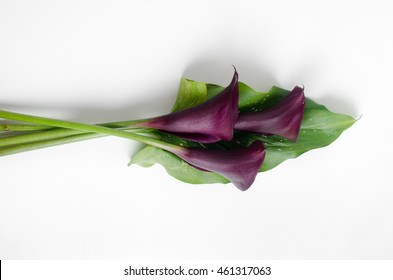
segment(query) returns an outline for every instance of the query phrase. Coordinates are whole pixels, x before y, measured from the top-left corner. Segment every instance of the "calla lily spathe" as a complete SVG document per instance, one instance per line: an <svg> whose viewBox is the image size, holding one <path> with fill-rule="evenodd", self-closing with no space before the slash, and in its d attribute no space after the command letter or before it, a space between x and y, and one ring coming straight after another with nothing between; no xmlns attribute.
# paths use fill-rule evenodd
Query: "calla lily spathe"
<svg viewBox="0 0 393 280"><path fill-rule="evenodd" d="M211 143L219 141L230 141L233 136L234 127L238 117L238 101L239 97L238 82L238 73L235 71L233 78L229 86L224 89L221 93L205 102L196 106L161 116L153 118L141 123L134 125L140 127L146 127L158 129L186 139L202 143Z"/></svg>
<svg viewBox="0 0 393 280"><path fill-rule="evenodd" d="M235 130L254 133L258 133L270 135L279 135L292 141L296 141L298 136L305 107L305 100L304 89L296 86L287 96L274 106L268 109L257 112L240 113L237 122L235 126Z"/></svg>
<svg viewBox="0 0 393 280"><path fill-rule="evenodd" d="M229 180L239 189L243 191L247 190L252 184L261 167L265 157L266 151L262 142L263 141L255 141L250 146L227 150L196 148L182 148L171 151L190 164L199 169L207 171L215 172L223 176Z"/></svg>

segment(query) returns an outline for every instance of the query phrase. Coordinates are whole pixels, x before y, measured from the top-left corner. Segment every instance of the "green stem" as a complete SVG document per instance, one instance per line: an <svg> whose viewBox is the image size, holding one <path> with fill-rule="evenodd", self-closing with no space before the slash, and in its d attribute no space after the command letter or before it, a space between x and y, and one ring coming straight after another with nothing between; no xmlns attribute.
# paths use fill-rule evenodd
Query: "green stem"
<svg viewBox="0 0 393 280"><path fill-rule="evenodd" d="M27 134L12 136L6 137L4 138L0 138L0 147L5 147L5 146L25 144L27 143L47 140L65 137L68 136L77 135L86 133L87 132L60 128L62 129L51 129L46 131Z"/></svg>
<svg viewBox="0 0 393 280"><path fill-rule="evenodd" d="M85 131L74 130L70 129L59 128L55 128L51 127L53 128L48 130L27 134L5 137L6 138L0 138L0 147L12 145L23 144L31 142L42 141L70 136L77 135L85 133ZM99 126L103 126L111 128L118 128L127 129L132 128L132 126L138 123L145 121L145 119L140 120L126 121L113 122L98 124ZM146 128L138 128L141 130Z"/></svg>
<svg viewBox="0 0 393 280"><path fill-rule="evenodd" d="M84 134L87 132L83 131L76 130L61 128L54 129L50 129L50 130L33 133L13 136L6 137L4 138L0 138L0 147L5 147L5 146L25 144L34 142L50 140L71 136ZM129 130L127 131L136 130L138 133L143 132L149 132L151 129L140 128L136 129L130 128L124 127L126 128L118 128L121 130Z"/></svg>
<svg viewBox="0 0 393 280"><path fill-rule="evenodd" d="M17 131L31 131L44 130L53 128L53 127L41 125L22 124L0 124L0 132Z"/></svg>
<svg viewBox="0 0 393 280"><path fill-rule="evenodd" d="M22 114L6 111L0 110L0 118L25 122L41 125L60 127L65 128L82 131L115 136L133 140L137 141L173 152L178 151L181 147L171 144L155 139L150 138L145 136L136 134L129 132L114 129L101 126L68 121L59 120L48 118L34 116Z"/></svg>
<svg viewBox="0 0 393 280"><path fill-rule="evenodd" d="M60 138L43 141L17 145L6 147L0 148L0 156L4 156L24 152L39 149L54 146L85 140L97 138L106 136L102 134L90 133L83 133L85 134L71 136Z"/></svg>
<svg viewBox="0 0 393 280"><path fill-rule="evenodd" d="M70 143L97 138L106 136L108 135L93 133L89 133L83 132L83 134L74 135L63 137L59 137L54 139L50 139L42 141L37 141L8 146L0 147L0 156L4 156L19 153L38 149ZM138 133L142 132L147 132L150 130L138 129Z"/></svg>

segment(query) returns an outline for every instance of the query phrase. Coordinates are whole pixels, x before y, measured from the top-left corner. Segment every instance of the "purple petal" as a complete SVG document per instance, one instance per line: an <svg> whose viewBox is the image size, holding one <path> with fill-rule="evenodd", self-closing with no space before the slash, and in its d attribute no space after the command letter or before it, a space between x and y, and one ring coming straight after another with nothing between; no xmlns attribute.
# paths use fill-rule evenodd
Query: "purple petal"
<svg viewBox="0 0 393 280"><path fill-rule="evenodd" d="M299 133L300 127L304 112L305 102L304 89L296 86L286 97L273 107L263 111L257 112L248 112L239 114L238 120L235 126L235 130L255 133L272 134L281 136L293 141L296 141Z"/></svg>
<svg viewBox="0 0 393 280"><path fill-rule="evenodd" d="M178 111L162 116L153 118L136 126L154 128L177 135L186 139L203 143L213 143L221 140L228 141L232 140L234 127L237 120L238 114L238 100L239 96L238 89L238 75L236 69L233 78L229 86L223 90L220 94L205 102L194 107Z"/></svg>
<svg viewBox="0 0 393 280"><path fill-rule="evenodd" d="M247 190L250 187L259 171L265 157L266 151L262 142L260 141L256 141L248 147L245 147L233 150L213 150L198 148L184 148L174 151L173 152L190 164L200 169L218 173L228 179L238 188L243 191Z"/></svg>

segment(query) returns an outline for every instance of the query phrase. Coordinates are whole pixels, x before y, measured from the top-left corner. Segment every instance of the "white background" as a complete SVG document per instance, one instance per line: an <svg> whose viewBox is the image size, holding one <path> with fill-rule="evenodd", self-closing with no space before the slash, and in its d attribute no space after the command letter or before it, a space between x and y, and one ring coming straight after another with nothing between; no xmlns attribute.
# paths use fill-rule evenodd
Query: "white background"
<svg viewBox="0 0 393 280"><path fill-rule="evenodd" d="M274 84L288 89L304 83L307 96L326 105L333 111L362 118L329 147L312 151L258 176L253 186L244 194L231 185L189 185L171 178L160 165L145 169L137 166L127 167L130 156L140 147L136 143L110 137L0 158L0 259L118 259L123 258L158 259L380 259L393 258L393 199L391 163L392 153L392 90L393 64L392 9L388 1L85 1L1 1L0 9L0 109L92 123L147 117L167 113L174 102L180 77L226 85L231 80L233 63L238 69L240 80L259 90L266 90Z"/></svg>

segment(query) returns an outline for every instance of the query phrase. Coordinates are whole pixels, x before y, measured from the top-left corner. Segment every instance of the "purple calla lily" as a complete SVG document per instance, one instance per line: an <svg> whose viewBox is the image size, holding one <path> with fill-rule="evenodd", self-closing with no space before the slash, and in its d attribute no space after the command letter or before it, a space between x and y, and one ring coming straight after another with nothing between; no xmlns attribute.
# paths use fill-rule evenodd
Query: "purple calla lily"
<svg viewBox="0 0 393 280"><path fill-rule="evenodd" d="M231 150L214 150L198 148L187 148L173 149L171 151L190 164L199 169L218 173L228 179L239 189L243 191L247 190L255 180L256 175L257 175L264 160L266 152L262 141L255 141L249 146Z"/></svg>
<svg viewBox="0 0 393 280"><path fill-rule="evenodd" d="M286 97L273 107L263 111L257 112L240 113L237 122L235 125L235 130L256 133L279 135L293 141L296 141L299 133L300 127L304 112L305 102L304 89L296 86Z"/></svg>
<svg viewBox="0 0 393 280"><path fill-rule="evenodd" d="M158 129L171 133L183 138L203 143L213 143L221 140L228 141L232 140L234 127L238 117L238 101L239 97L238 84L238 75L236 69L233 78L229 86L223 90L220 94L205 102L197 106L178 111L165 115L153 118L141 123L134 125L140 127L146 127Z"/></svg>

